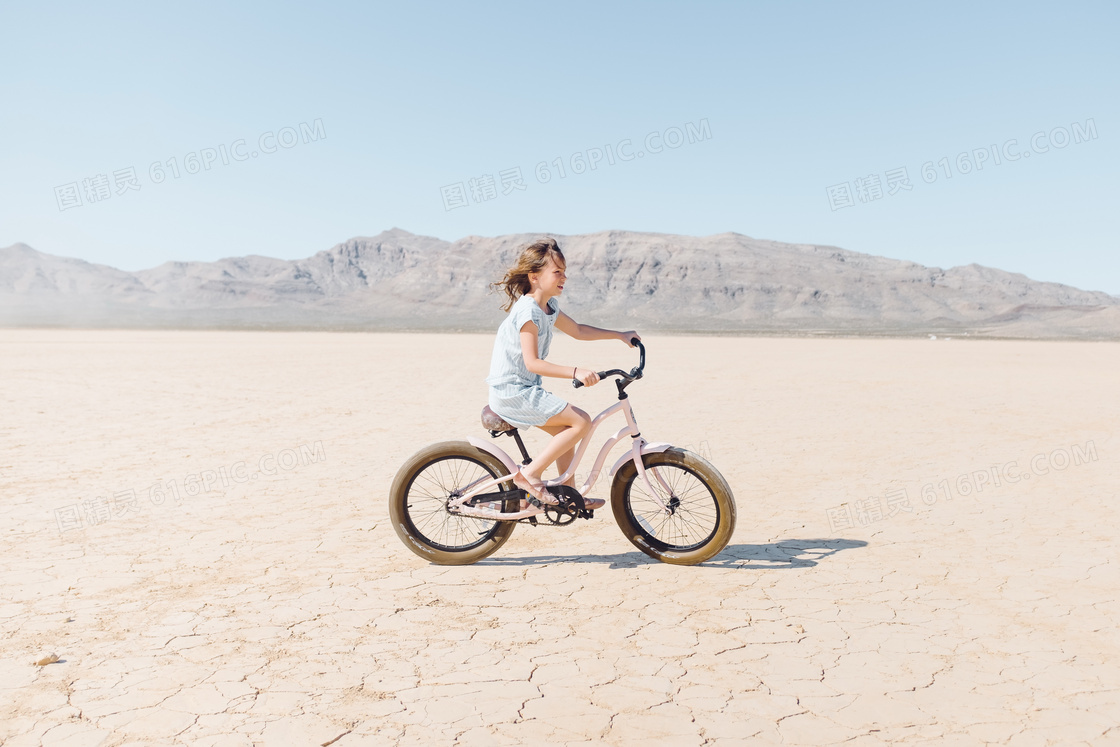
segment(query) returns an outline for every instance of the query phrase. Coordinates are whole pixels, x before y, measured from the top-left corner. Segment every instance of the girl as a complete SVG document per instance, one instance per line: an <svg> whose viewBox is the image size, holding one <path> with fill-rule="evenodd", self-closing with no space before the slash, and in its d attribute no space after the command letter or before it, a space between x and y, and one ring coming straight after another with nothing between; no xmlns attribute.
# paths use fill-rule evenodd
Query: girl
<svg viewBox="0 0 1120 747"><path fill-rule="evenodd" d="M544 488L541 478L544 469L556 461L560 475L567 470L575 456L575 448L590 428L590 415L542 388L542 376L575 379L590 387L600 380L594 370L546 362L554 327L578 340L619 339L632 348L631 338L640 338L635 331L612 331L577 323L559 309L558 298L564 289L566 261L556 241L550 237L537 241L523 250L515 265L507 270L503 279L490 285L491 290L502 289L509 299L501 308L510 313L499 327L488 378L490 409L516 427L536 426L554 436L546 448L528 465L521 465L513 475L513 482L543 504L556 504L557 500ZM586 509L602 507L606 501L584 497ZM569 477L564 484L572 485L575 478Z"/></svg>

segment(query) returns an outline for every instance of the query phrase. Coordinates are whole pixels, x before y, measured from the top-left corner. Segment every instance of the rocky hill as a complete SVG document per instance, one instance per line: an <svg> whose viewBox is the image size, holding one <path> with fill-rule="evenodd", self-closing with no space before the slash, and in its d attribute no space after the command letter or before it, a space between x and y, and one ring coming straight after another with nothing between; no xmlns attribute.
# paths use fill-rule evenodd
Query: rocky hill
<svg viewBox="0 0 1120 747"><path fill-rule="evenodd" d="M575 319L605 326L687 332L901 335L966 334L986 336L1120 339L1120 298L975 265L941 269L824 246L780 243L729 233L703 237L612 231L557 238L568 259L568 281L561 303ZM499 296L487 294L487 283L498 278L523 245L543 234L467 237L451 243L393 228L374 237L352 239L302 260L288 261L253 255L210 262L170 262L138 273L41 253L21 243L0 250L0 326L145 327L210 328L491 330L503 319Z"/></svg>

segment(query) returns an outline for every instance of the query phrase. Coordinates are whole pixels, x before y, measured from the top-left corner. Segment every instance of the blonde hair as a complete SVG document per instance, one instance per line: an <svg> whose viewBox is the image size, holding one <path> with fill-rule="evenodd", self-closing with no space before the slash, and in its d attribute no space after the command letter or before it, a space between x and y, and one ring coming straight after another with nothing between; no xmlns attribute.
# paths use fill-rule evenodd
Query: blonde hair
<svg viewBox="0 0 1120 747"><path fill-rule="evenodd" d="M559 265L566 265L566 261L555 239L548 237L536 241L523 249L515 264L507 270L503 278L496 282L490 283L490 292L503 291L508 296L508 300L501 307L503 311L508 311L520 297L530 292L532 286L527 275L542 271L550 257Z"/></svg>

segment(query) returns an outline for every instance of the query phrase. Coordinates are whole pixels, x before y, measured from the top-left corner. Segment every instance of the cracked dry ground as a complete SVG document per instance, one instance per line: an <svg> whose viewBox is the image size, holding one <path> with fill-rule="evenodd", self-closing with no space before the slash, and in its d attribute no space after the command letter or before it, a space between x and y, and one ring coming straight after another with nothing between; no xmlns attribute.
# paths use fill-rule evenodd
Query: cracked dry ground
<svg viewBox="0 0 1120 747"><path fill-rule="evenodd" d="M1119 345L1085 343L648 337L648 377L629 389L644 435L708 452L736 492L740 523L728 549L709 564L688 568L657 564L627 544L607 512L568 529L519 528L495 557L471 567L434 567L406 550L387 524L386 491L399 464L427 442L478 434L491 336L0 331L0 743L17 745L628 744L1117 744L1120 703L1116 481ZM147 498L149 485L244 462L256 474L261 457L318 442L324 458L156 506ZM926 505L921 487L1015 460L1025 472L1033 456L1090 444L1095 459ZM55 510L130 489L138 491L137 507L91 526L60 531ZM549 358L601 369L632 364L633 352L615 343L579 343L561 338ZM828 509L903 489L911 505L833 530ZM575 392L553 381L553 390L594 414L614 401L609 384ZM34 662L53 651L61 660L40 668Z"/></svg>

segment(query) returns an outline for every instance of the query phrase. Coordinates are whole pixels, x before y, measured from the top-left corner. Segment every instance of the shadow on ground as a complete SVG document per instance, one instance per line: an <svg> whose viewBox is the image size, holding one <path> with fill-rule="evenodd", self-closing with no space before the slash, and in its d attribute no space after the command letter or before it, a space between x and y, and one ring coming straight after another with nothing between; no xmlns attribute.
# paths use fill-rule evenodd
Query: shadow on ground
<svg viewBox="0 0 1120 747"><path fill-rule="evenodd" d="M730 545L719 555L702 566L731 567L743 569L780 569L809 567L816 566L818 562L843 550L866 547L868 543L862 540L852 540L840 538L830 539L792 539L763 544L744 544Z"/></svg>
<svg viewBox="0 0 1120 747"><path fill-rule="evenodd" d="M866 547L868 542L838 538L826 539L792 539L763 544L737 544L726 547L723 552L697 567L717 567L743 569L790 569L811 567L842 550ZM628 568L660 562L636 551L627 553L578 555L539 555L523 557L491 557L480 561L477 565L514 566L533 566L559 563L582 564L608 564L610 568Z"/></svg>

